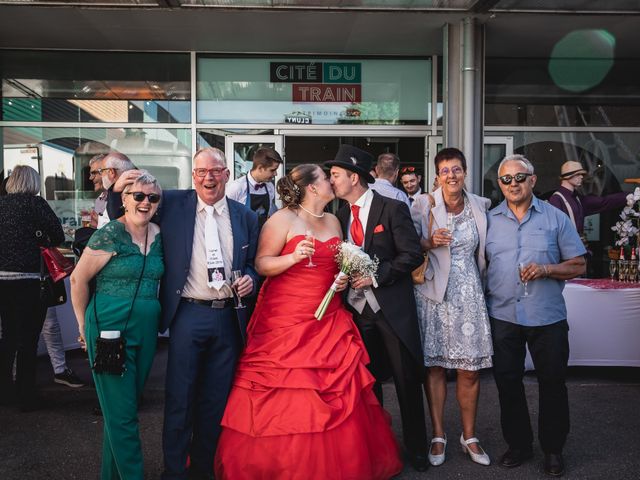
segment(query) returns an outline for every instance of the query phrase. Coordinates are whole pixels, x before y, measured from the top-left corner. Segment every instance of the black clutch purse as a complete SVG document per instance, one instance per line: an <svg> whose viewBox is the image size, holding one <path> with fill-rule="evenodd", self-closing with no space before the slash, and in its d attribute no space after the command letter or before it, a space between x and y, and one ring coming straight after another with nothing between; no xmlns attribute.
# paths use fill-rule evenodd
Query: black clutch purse
<svg viewBox="0 0 640 480"><path fill-rule="evenodd" d="M126 355L125 354L125 340L122 336L111 339L103 338L99 336L96 341L96 350L92 368L95 373L102 374L123 375L126 369L125 364Z"/></svg>

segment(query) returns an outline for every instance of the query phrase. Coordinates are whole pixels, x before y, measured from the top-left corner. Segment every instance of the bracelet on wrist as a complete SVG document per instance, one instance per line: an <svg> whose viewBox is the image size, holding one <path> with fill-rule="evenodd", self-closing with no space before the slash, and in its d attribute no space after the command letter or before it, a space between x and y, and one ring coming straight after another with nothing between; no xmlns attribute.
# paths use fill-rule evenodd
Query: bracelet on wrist
<svg viewBox="0 0 640 480"><path fill-rule="evenodd" d="M547 266L548 265L542 265L544 270L545 278L548 278L549 276L549 272Z"/></svg>

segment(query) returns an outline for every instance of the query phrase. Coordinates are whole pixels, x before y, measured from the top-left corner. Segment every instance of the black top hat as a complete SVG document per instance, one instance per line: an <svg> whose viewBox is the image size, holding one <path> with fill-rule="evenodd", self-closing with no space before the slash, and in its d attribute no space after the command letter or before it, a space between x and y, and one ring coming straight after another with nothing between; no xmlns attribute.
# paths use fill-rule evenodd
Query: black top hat
<svg viewBox="0 0 640 480"><path fill-rule="evenodd" d="M342 144L339 149L334 160L327 161L323 164L327 167L337 166L354 172L363 177L369 183L374 183L375 180L373 176L369 173L372 167L373 157L371 154L351 145Z"/></svg>

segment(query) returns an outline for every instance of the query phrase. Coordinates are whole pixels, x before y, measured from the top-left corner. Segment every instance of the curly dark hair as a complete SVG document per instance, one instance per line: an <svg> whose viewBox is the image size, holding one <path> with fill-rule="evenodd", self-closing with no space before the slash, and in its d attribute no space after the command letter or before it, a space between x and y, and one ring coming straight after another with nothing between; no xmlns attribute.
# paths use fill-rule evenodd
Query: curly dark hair
<svg viewBox="0 0 640 480"><path fill-rule="evenodd" d="M320 166L315 164L302 164L297 166L286 175L278 181L276 189L284 206L291 209L296 209L304 199L305 193L305 187L315 182L319 177Z"/></svg>

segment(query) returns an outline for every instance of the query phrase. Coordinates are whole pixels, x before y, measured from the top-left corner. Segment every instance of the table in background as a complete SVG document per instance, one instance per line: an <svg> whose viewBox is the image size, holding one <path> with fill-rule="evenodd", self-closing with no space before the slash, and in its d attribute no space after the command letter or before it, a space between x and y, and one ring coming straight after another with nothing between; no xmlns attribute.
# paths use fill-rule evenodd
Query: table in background
<svg viewBox="0 0 640 480"><path fill-rule="evenodd" d="M563 294L566 303L569 328L570 357L569 366L629 366L640 367L640 284L624 284L606 279L576 279L566 283ZM530 357L527 352L526 369L534 369Z"/></svg>

